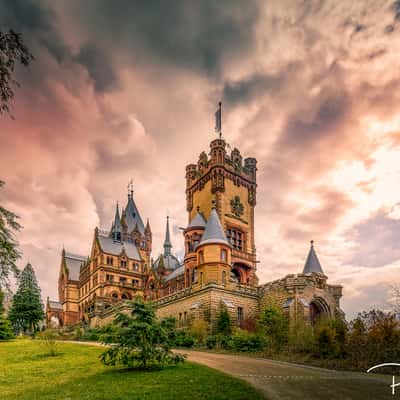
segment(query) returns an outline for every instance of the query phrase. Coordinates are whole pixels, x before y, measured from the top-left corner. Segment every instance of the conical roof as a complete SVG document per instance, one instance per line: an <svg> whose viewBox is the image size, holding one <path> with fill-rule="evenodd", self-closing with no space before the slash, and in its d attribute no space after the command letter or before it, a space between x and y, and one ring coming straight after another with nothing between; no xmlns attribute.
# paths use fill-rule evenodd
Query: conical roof
<svg viewBox="0 0 400 400"><path fill-rule="evenodd" d="M141 234L144 234L144 225L136 205L133 199L133 195L132 191L128 197L128 201L127 205L125 209L125 220L127 227L129 233L133 231L136 225L137 225L138 229Z"/></svg>
<svg viewBox="0 0 400 400"><path fill-rule="evenodd" d="M221 224L220 220L216 211L215 208L212 208L209 219L206 224L204 233L200 242L200 245L209 243L223 243L229 245Z"/></svg>
<svg viewBox="0 0 400 400"><path fill-rule="evenodd" d="M118 203L117 203L115 215L114 221L112 225L112 233L115 239L117 235L117 233L121 234L122 231L121 220L119 212L119 208Z"/></svg>
<svg viewBox="0 0 400 400"><path fill-rule="evenodd" d="M190 222L187 228L187 229L194 228L205 228L206 224L206 221L202 213L198 212L196 214Z"/></svg>
<svg viewBox="0 0 400 400"><path fill-rule="evenodd" d="M303 274L318 273L324 274L320 263L316 254L315 249L314 251L313 241L311 241L311 244L309 252L306 261L303 271Z"/></svg>

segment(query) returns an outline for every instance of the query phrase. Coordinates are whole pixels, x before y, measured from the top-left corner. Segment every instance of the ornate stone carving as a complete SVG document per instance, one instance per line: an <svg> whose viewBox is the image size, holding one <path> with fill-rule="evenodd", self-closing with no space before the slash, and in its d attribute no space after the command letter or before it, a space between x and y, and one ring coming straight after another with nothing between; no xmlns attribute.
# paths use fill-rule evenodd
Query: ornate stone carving
<svg viewBox="0 0 400 400"><path fill-rule="evenodd" d="M231 212L238 218L242 216L244 212L244 207L240 200L240 196L236 196L231 200L230 205L231 203Z"/></svg>

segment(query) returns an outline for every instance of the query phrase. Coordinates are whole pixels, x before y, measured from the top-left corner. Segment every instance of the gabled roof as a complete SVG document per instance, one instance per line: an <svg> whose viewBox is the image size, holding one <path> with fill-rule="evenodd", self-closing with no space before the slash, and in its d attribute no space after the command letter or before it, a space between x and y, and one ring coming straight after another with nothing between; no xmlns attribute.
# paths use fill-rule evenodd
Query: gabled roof
<svg viewBox="0 0 400 400"><path fill-rule="evenodd" d="M124 248L125 253L128 258L137 260L141 260L140 255L136 246L133 242L121 241L116 241L111 237L103 236L99 233L98 238L99 244L102 251L109 254L119 256L122 252Z"/></svg>
<svg viewBox="0 0 400 400"><path fill-rule="evenodd" d="M306 261L303 271L303 274L319 273L323 274L323 271L313 246L314 241L311 241L311 244L309 252Z"/></svg>
<svg viewBox="0 0 400 400"><path fill-rule="evenodd" d="M66 252L65 253L64 257L66 265L66 266L68 270L68 276L69 280L79 281L80 268L82 263L86 261L87 257L82 256Z"/></svg>
<svg viewBox="0 0 400 400"><path fill-rule="evenodd" d="M125 209L125 220L128 230L129 233L133 231L137 225L139 232L143 235L145 230L144 225L136 205L133 199L133 194L131 191L131 193L128 197L128 201L127 205Z"/></svg>
<svg viewBox="0 0 400 400"><path fill-rule="evenodd" d="M164 280L169 281L175 278L184 274L184 266L180 266L180 267L176 269L171 273L164 278L166 279Z"/></svg>
<svg viewBox="0 0 400 400"><path fill-rule="evenodd" d="M49 305L49 309L52 310L61 310L63 309L62 304L58 301L49 300L48 305Z"/></svg>
<svg viewBox="0 0 400 400"><path fill-rule="evenodd" d="M200 245L205 244L217 243L221 243L229 245L222 227L217 213L215 209L216 208L212 208L209 219L206 224L205 230L200 242Z"/></svg>
<svg viewBox="0 0 400 400"><path fill-rule="evenodd" d="M206 221L202 213L198 212L196 214L190 222L187 228L187 229L192 228L205 228L206 224Z"/></svg>

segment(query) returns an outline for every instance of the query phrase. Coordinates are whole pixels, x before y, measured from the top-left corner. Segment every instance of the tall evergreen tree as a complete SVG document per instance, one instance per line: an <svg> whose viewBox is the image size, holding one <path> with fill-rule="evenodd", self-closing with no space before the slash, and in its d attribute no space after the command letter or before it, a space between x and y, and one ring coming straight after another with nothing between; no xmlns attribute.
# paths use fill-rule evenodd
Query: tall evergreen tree
<svg viewBox="0 0 400 400"><path fill-rule="evenodd" d="M39 286L33 269L29 262L21 273L18 289L13 298L12 305L9 312L9 318L16 332L33 333L39 329L39 323L44 317L43 305L41 301L41 291Z"/></svg>
<svg viewBox="0 0 400 400"><path fill-rule="evenodd" d="M2 314L4 313L4 308L3 304L4 296L3 292L0 289L0 340L7 340L13 337L13 331L9 320L5 318L6 317Z"/></svg>
<svg viewBox="0 0 400 400"><path fill-rule="evenodd" d="M18 216L0 205L0 289L9 289L9 279L10 275L18 276L18 269L16 265L16 261L20 256L17 246L19 246L14 236L14 232L19 230L21 225L17 222ZM0 180L0 190L4 183L4 182Z"/></svg>

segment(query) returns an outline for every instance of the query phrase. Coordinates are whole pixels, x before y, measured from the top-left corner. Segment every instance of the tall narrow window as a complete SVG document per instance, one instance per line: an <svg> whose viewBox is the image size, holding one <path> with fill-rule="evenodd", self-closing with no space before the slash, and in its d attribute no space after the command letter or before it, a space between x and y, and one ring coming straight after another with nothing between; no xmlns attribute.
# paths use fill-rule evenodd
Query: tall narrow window
<svg viewBox="0 0 400 400"><path fill-rule="evenodd" d="M222 282L225 286L226 282L226 271L222 271Z"/></svg>
<svg viewBox="0 0 400 400"><path fill-rule="evenodd" d="M197 282L197 268L194 268L193 270L192 277L192 281L193 283Z"/></svg>
<svg viewBox="0 0 400 400"><path fill-rule="evenodd" d="M201 272L200 275L200 281L202 287L203 285L203 272Z"/></svg>
<svg viewBox="0 0 400 400"><path fill-rule="evenodd" d="M239 326L243 320L243 307L237 307L237 322Z"/></svg>
<svg viewBox="0 0 400 400"><path fill-rule="evenodd" d="M225 263L227 262L227 250L225 249L221 249L221 261Z"/></svg>
<svg viewBox="0 0 400 400"><path fill-rule="evenodd" d="M203 264L204 262L204 256L203 251L200 251L199 254L199 264Z"/></svg>

